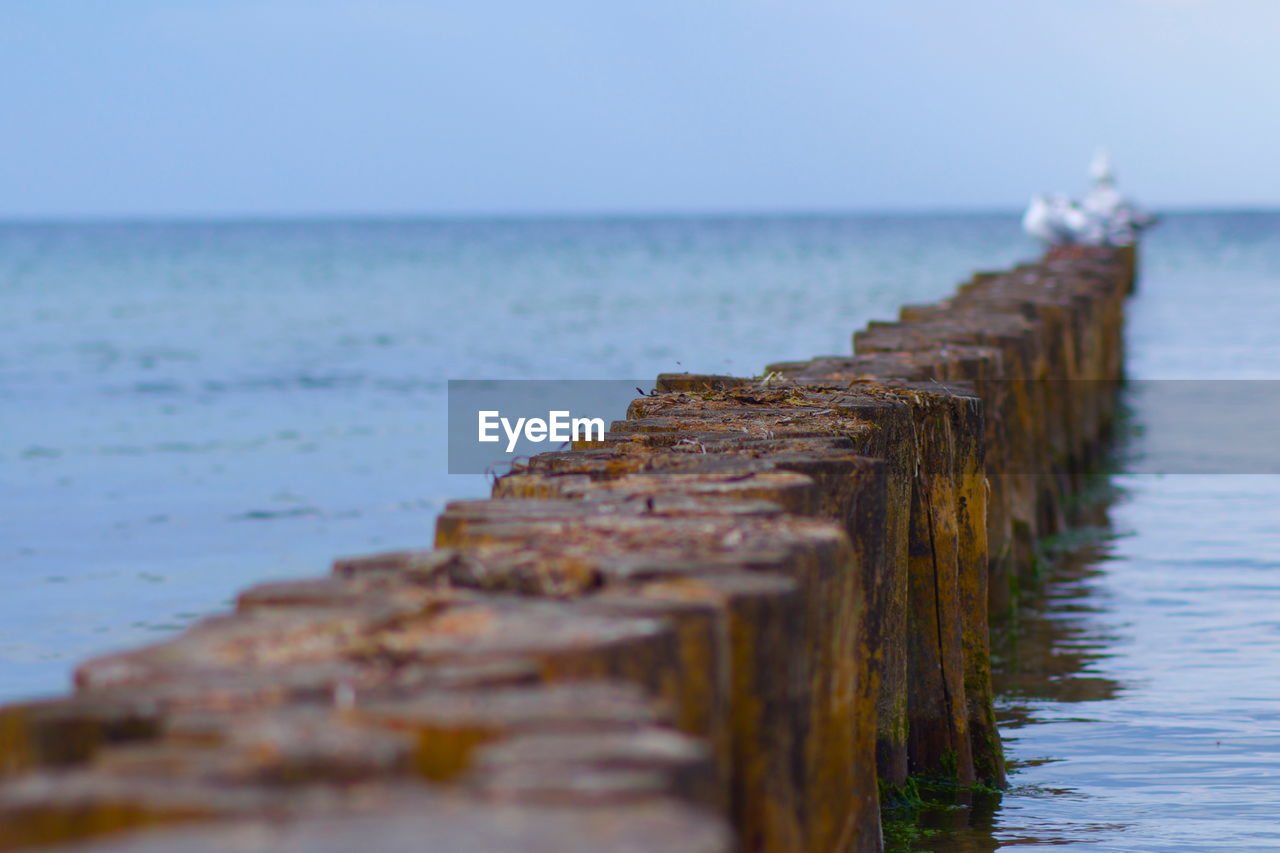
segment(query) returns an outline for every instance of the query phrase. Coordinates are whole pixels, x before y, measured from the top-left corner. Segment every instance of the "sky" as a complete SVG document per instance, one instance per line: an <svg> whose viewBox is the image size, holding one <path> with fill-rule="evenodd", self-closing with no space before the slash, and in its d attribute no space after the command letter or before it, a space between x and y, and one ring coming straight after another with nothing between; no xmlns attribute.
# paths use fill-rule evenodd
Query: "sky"
<svg viewBox="0 0 1280 853"><path fill-rule="evenodd" d="M198 216L473 215L986 209L1020 207L1033 191L1083 191L1088 161L1098 146L1110 148L1123 188L1153 208L1280 206L1280 2L1255 0L515 0L0 0L0 219Z"/></svg>

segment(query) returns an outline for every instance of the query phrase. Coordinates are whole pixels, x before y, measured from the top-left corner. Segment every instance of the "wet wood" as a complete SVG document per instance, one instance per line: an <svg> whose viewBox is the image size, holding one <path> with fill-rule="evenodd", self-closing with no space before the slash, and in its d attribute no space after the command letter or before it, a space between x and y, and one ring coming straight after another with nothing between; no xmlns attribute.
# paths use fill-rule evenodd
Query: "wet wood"
<svg viewBox="0 0 1280 853"><path fill-rule="evenodd" d="M792 578L798 585L801 606L788 635L804 638L802 644L786 643L791 659L752 663L752 669L782 671L799 667L791 688L779 683L773 702L780 709L794 704L794 714L782 712L784 721L768 727L768 737L753 735L738 753L738 764L773 769L756 777L777 784L788 776L777 768L797 766L797 801L780 807L781 794L767 793L766 825L758 830L770 850L802 842L814 850L831 843L849 821L875 824L875 788L858 781L852 768L873 762L874 710L869 693L863 599L858 590L860 576L846 538L835 526L780 517L769 518L732 512L735 502L726 501L727 515L660 520L646 517L568 516L550 506L547 520L511 523L502 517L461 528L451 525L449 544L465 549L507 545L545 555L589 561L604 588L661 571L664 578L723 570L735 561L738 568L769 569ZM803 746L788 747L781 731L801 732ZM744 640L740 643L778 654L777 643ZM697 672L677 694L688 694L706 675ZM741 697L737 707L759 703L759 691ZM491 549L477 556L492 563L495 555ZM786 697L797 685L805 691L799 697ZM750 712L730 710L731 719Z"/></svg>
<svg viewBox="0 0 1280 853"><path fill-rule="evenodd" d="M353 849L375 853L482 851L521 851L525 853L595 853L602 850L661 850L676 853L732 853L738 848L728 827L716 817L676 799L654 799L637 803L605 803L594 806L510 802L416 791L360 792L369 804L344 814L313 807L304 813L257 820L240 820L190 829L153 831L132 839L67 849L83 853L274 853L287 850L314 853L350 853Z"/></svg>
<svg viewBox="0 0 1280 853"><path fill-rule="evenodd" d="M618 732L531 733L480 748L462 784L479 795L511 802L550 804L614 804L646 800L667 796L713 809L724 809L720 779L710 752L705 743L667 728L647 727Z"/></svg>
<svg viewBox="0 0 1280 853"><path fill-rule="evenodd" d="M410 733L417 741L412 765L419 774L438 783L453 780L471 769L474 752L483 745L531 733L628 732L663 721L670 715L632 684L585 680L579 682L521 687L497 687L454 691L426 690L404 698L360 701L349 711L351 718L364 724Z"/></svg>

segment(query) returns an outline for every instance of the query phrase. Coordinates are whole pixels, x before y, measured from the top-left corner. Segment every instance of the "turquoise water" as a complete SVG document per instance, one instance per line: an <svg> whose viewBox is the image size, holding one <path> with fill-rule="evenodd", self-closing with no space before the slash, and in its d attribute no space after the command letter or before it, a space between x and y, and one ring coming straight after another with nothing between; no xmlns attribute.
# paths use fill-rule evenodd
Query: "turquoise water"
<svg viewBox="0 0 1280 853"><path fill-rule="evenodd" d="M337 554L426 545L444 500L486 493L484 478L445 475L444 382L451 378L618 378L675 370L756 373L766 362L848 351L850 331L906 302L940 299L970 272L1034 255L1012 216L901 216L579 221L290 223L0 226L0 699L60 692L78 658L157 638L227 604L235 589L265 579L319 574ZM968 851L1073 845L1096 851L1280 850L1280 504L1280 477L1121 473L1097 542L1074 553L1006 643L1001 704L1010 755L1019 768L1000 805L948 813L918 849ZM1280 214L1170 216L1145 244L1143 287L1131 306L1129 373L1140 378L1280 378ZM1131 400L1140 429L1141 397ZM1140 432L1127 452L1142 453Z"/></svg>

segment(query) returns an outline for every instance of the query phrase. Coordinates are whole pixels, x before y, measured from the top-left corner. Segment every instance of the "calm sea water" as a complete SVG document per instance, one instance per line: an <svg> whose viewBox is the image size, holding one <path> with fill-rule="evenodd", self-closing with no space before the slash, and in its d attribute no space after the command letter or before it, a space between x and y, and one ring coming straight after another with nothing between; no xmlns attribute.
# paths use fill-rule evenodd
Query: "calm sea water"
<svg viewBox="0 0 1280 853"><path fill-rule="evenodd" d="M618 378L678 369L755 374L766 362L848 351L850 332L874 317L892 317L900 303L941 298L969 273L1034 255L1012 216L904 216L578 221L43 225L0 227L0 701L64 690L72 663L88 655L153 640L227 604L235 590L263 579L323 574L334 555L429 544L435 514L447 498L484 495L485 479L444 474L444 382L450 378ZM1100 543L1076 552L1006 644L1002 694L1015 786L996 808L955 811L920 848L940 851L1077 845L1089 850L1280 850L1280 546L1280 481L1260 476L1121 475ZM1143 288L1131 307L1130 373L1145 378L1279 378L1280 214L1170 216L1146 243Z"/></svg>
<svg viewBox="0 0 1280 853"><path fill-rule="evenodd" d="M998 806L933 814L930 823L937 830L911 849L954 853L1012 848L1047 851L1067 844L1088 851L1280 851L1280 478L1273 475L1125 474L1123 458L1138 459L1147 449L1143 431L1151 426L1140 393L1129 397L1133 424L1096 531L1066 558L1017 624L996 642L1002 723L1009 755L1019 767ZM1280 369L1280 214L1170 216L1144 243L1142 282L1128 314L1129 375L1140 379L1278 379Z"/></svg>
<svg viewBox="0 0 1280 853"><path fill-rule="evenodd" d="M451 378L633 378L679 369L756 374L767 361L849 350L849 333L873 316L891 317L903 300L939 298L976 266L1003 264L1030 251L1008 217L809 218L586 221L404 222L0 226L0 700L63 690L72 664L85 656L154 639L227 604L235 590L264 579L322 574L335 555L430 545L435 515L447 499L486 494L485 480L445 474L445 381Z"/></svg>

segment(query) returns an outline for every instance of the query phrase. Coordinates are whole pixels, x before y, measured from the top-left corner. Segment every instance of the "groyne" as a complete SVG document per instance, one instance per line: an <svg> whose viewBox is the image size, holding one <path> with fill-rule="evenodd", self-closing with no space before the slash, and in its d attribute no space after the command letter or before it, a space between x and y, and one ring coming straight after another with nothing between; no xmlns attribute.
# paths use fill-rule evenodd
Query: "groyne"
<svg viewBox="0 0 1280 853"><path fill-rule="evenodd" d="M854 355L769 365L760 378L665 374L600 441L533 457L496 481L492 500L453 502L437 520L435 549L339 559L328 577L260 585L240 594L234 612L209 619L158 645L88 661L77 668L72 696L0 708L0 851L67 845L82 851L474 850L880 851L880 792L918 774L964 786L1004 784L1004 762L994 720L987 636L990 612L1007 608L1036 561L1036 541L1066 524L1068 503L1109 436L1123 364L1123 311L1134 273L1132 250L1075 248L1004 272L978 274L942 303L904 307L897 322L872 324L854 335Z"/></svg>

